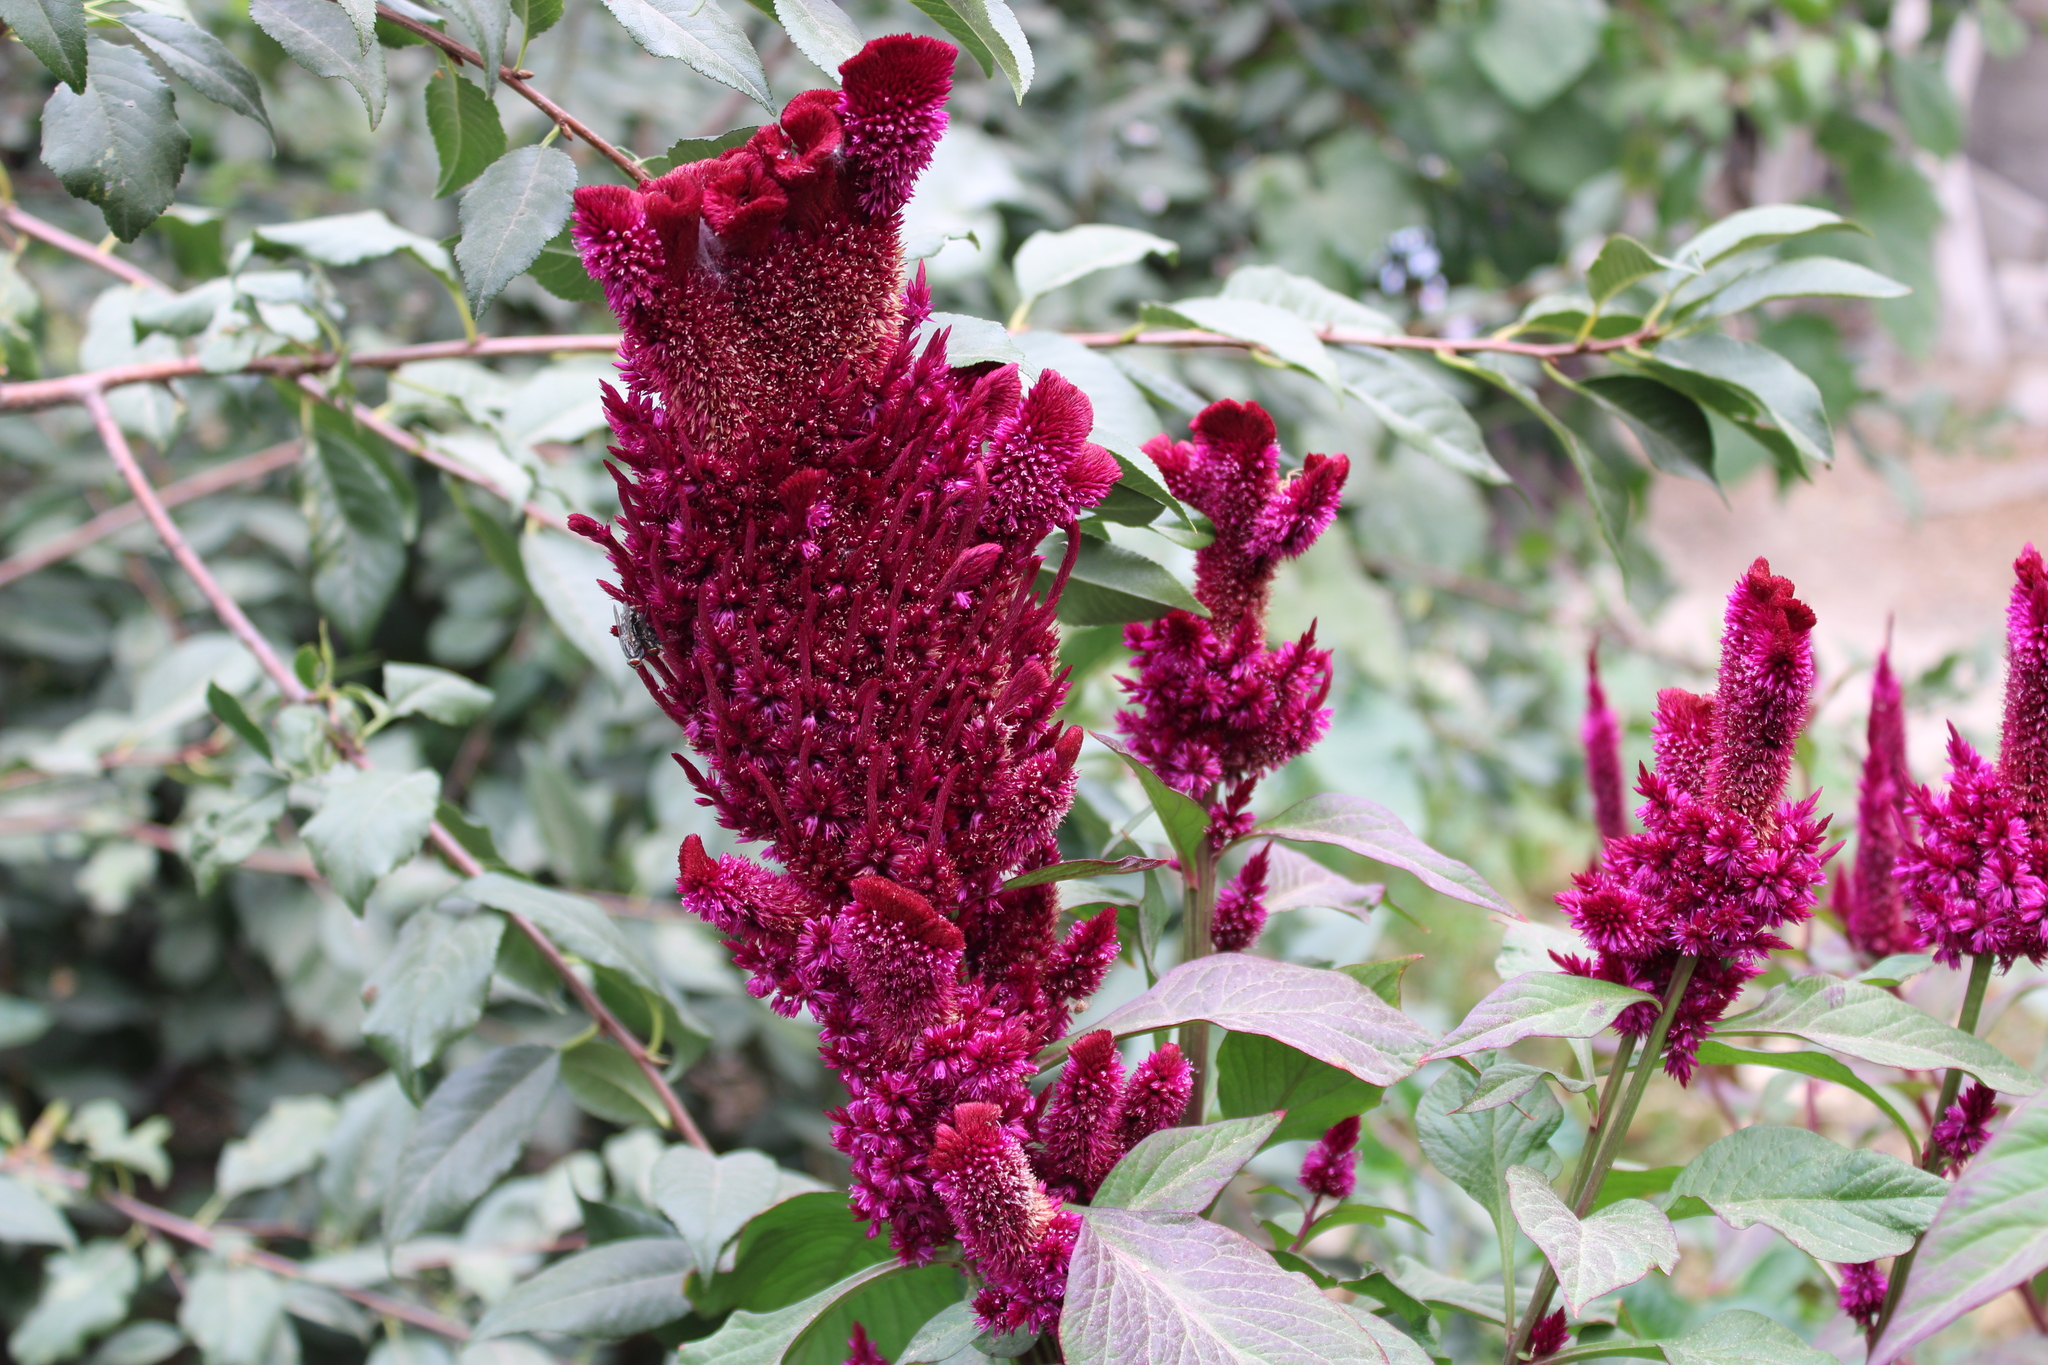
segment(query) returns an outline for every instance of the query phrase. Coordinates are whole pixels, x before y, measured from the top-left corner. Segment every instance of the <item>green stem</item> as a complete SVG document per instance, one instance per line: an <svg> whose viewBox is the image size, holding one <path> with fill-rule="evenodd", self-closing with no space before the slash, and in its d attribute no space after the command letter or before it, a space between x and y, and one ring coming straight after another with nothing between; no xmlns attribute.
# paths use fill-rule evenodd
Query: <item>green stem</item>
<svg viewBox="0 0 2048 1365"><path fill-rule="evenodd" d="M1589 1158L1582 1158L1570 1205L1575 1216L1583 1219L1594 1204L1655 1071L1661 1066L1664 1042L1699 959L1685 956L1678 961L1664 995L1661 1010L1641 1056L1636 1062L1619 1108L1613 1105L1614 1078L1629 1068L1627 1051L1618 1052L1603 1099L1598 1145ZM1503 1365L1517 1365L1559 1284L1554 1270L1546 1261L1518 1329L1510 1338Z"/></svg>
<svg viewBox="0 0 2048 1365"><path fill-rule="evenodd" d="M1957 1023L1959 1029L1972 1035L1976 1033L1994 962L1993 954L1977 954L1974 959ZM1878 1317L1866 1334L1868 1345L1874 1348L1894 1314L1917 1257L1922 1239L1916 1238L1914 1245L1893 1263L1885 1302ZM1932 1120L1938 1124L1958 1096L1965 1073L1958 1067L1947 1071ZM1931 1132L1921 1157L1922 1168L1937 1174L1946 1160Z"/></svg>
<svg viewBox="0 0 2048 1365"><path fill-rule="evenodd" d="M1190 962L1213 953L1211 929L1217 896L1216 875L1217 853L1205 835L1183 872L1184 888L1183 961ZM1192 1072L1192 1085L1184 1120L1189 1125L1201 1125L1206 1115L1210 1027L1207 1021L1195 1020L1180 1026L1179 1044Z"/></svg>

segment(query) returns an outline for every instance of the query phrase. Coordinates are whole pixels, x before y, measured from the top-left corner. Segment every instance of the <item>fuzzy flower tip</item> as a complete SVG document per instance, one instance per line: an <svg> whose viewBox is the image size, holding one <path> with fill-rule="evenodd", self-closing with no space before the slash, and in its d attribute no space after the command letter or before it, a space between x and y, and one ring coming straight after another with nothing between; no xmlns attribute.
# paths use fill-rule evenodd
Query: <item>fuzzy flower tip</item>
<svg viewBox="0 0 2048 1365"><path fill-rule="evenodd" d="M1223 400L1208 406L1193 422L1191 441L1152 440L1144 448L1159 466L1172 493L1211 519L1216 538L1197 553L1196 597L1209 612L1207 620L1182 610L1125 628L1138 676L1118 681L1138 709L1120 713L1116 722L1136 754L1173 787L1200 799L1220 781L1240 788L1311 747L1327 729L1331 656L1315 648L1313 628L1299 640L1267 649L1263 623L1272 579L1281 561L1304 553L1333 520L1349 468L1346 456L1309 454L1300 470L1284 481L1279 476L1279 451L1273 419L1257 404Z"/></svg>
<svg viewBox="0 0 2048 1365"><path fill-rule="evenodd" d="M2034 546L2029 543L2015 562L2016 579L2008 610L2008 668L1999 768L2039 838L2048 839L2048 566Z"/></svg>
<svg viewBox="0 0 2048 1365"><path fill-rule="evenodd" d="M1340 1201L1349 1197L1355 1189L1357 1148L1360 1132L1360 1120L1352 1115L1332 1125L1310 1149L1303 1162L1299 1178L1303 1187L1313 1195Z"/></svg>
<svg viewBox="0 0 2048 1365"><path fill-rule="evenodd" d="M1989 1124L1997 1109L1995 1091L1979 1082L1973 1082L1950 1106L1931 1131L1931 1143L1955 1166L1959 1166L1982 1150L1990 1139Z"/></svg>
<svg viewBox="0 0 2048 1365"><path fill-rule="evenodd" d="M743 146L636 187L585 187L576 193L574 239L623 327L620 391L606 391L621 514L612 526L576 516L571 527L606 550L642 680L687 742L678 760L722 826L772 859L711 856L694 836L680 850L678 888L685 905L725 933L754 993L787 1015L808 1009L820 1026L821 1054L849 1090L832 1137L851 1162L851 1206L915 1263L958 1236L1001 1257L1001 1273L983 1272L991 1319L1056 1315L1058 1279L1026 1273L1040 1243L1019 1249L1005 1229L959 1222L988 1213L974 1162L955 1162L952 1204L940 1193L935 1141L964 1104L990 1116L957 1129L949 1151L1036 1140L1032 1055L1057 1037L1115 956L1114 920L1081 924L1062 942L1054 887L1002 890L1006 878L1058 859L1053 833L1071 802L1081 732L1058 721L1067 683L1058 663L1054 589L1040 592L1038 544L1106 495L1117 465L1087 438L1093 414L1085 394L1049 370L1027 392L1015 367L948 365L945 337L916 339L931 303L921 275L905 290L898 213L942 130L956 49L928 37L877 38L842 66L843 90L801 94ZM1009 1162L1035 1187L1021 1146Z"/></svg>
<svg viewBox="0 0 2048 1365"><path fill-rule="evenodd" d="M1127 1086L1119 1121L1120 1135L1126 1150L1150 1134L1173 1125L1183 1116L1192 1095L1193 1071L1176 1044L1168 1044L1147 1057L1134 1072Z"/></svg>
<svg viewBox="0 0 2048 1365"><path fill-rule="evenodd" d="M863 1325L856 1320L849 1341L849 1352L844 1365L889 1365L887 1359L882 1355L869 1337Z"/></svg>
<svg viewBox="0 0 2048 1365"><path fill-rule="evenodd" d="M989 1330L1042 1332L1056 1322L1073 1243L1079 1229L1079 1214L1061 1210L1034 1175L1017 1135L1003 1120L1001 1110L989 1103L968 1103L956 1107L950 1125L940 1125L931 1155L937 1188L985 1285L974 1305Z"/></svg>
<svg viewBox="0 0 2048 1365"><path fill-rule="evenodd" d="M1565 1310L1560 1308L1540 1319L1531 1334L1529 1347L1531 1360L1542 1360L1561 1350L1570 1342Z"/></svg>
<svg viewBox="0 0 2048 1365"><path fill-rule="evenodd" d="M1682 957L1698 959L1665 1043L1664 1067L1682 1082L1691 1078L1697 1046L1781 941L1774 929L1809 917L1828 857L1825 819L1814 819L1815 796L1796 804L1780 804L1799 727L1807 714L1813 673L1809 641L1813 615L1759 559L1730 596L1719 692L1704 698L1671 688L1660 694L1653 742L1659 766L1640 781L1642 831L1607 840L1601 865L1577 876L1558 901L1594 951L1594 958L1567 957L1565 969L1662 995ZM1615 1027L1633 1037L1650 1033L1659 1011L1646 1002L1623 1012Z"/></svg>
<svg viewBox="0 0 2048 1365"><path fill-rule="evenodd" d="M1873 962L1890 954L1914 951L1920 946L1918 932L1906 919L1904 897L1894 869L1911 833L1907 804L1912 785L1907 765L1904 711L1900 686L1889 664L1888 653L1880 653L1875 670L1867 729L1867 753L1859 786L1857 847L1852 873L1837 884L1836 897L1849 941L1864 960Z"/></svg>
<svg viewBox="0 0 2048 1365"><path fill-rule="evenodd" d="M2043 940L2043 919L2048 890L2040 871L2048 862L2023 813L2018 797L1988 762L1950 726L1950 787L1942 796L1923 786L1912 793L1909 804L1919 823L1919 839L1907 844L1896 865L1897 876L1921 939L1938 961L1955 968L1966 955L1993 954L2005 969L2022 956L2039 963L2048 952Z"/></svg>
<svg viewBox="0 0 2048 1365"><path fill-rule="evenodd" d="M1249 948L1258 938L1268 915L1263 900L1267 883L1270 843L1263 845L1249 858L1229 885L1219 894L1212 918L1211 938L1214 948L1220 952L1242 951Z"/></svg>
<svg viewBox="0 0 2048 1365"><path fill-rule="evenodd" d="M1841 1265L1842 1279L1838 1295L1839 1306L1845 1315L1866 1329L1875 1324L1889 1291L1888 1278L1875 1262Z"/></svg>
<svg viewBox="0 0 2048 1365"><path fill-rule="evenodd" d="M1610 707L1600 680L1597 649L1588 651L1587 708L1581 731L1596 827L1603 840L1618 838L1628 833L1622 768L1620 723Z"/></svg>

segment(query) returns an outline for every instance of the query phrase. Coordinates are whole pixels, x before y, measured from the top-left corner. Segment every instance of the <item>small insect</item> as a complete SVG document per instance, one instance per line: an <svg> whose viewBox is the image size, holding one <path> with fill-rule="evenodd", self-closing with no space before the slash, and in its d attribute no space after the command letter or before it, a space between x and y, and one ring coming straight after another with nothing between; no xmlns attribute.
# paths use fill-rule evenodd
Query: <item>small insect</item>
<svg viewBox="0 0 2048 1365"><path fill-rule="evenodd" d="M629 665L636 668L643 666L646 659L658 651L659 641L650 622L634 608L615 606L615 621L613 633L619 639L623 654Z"/></svg>

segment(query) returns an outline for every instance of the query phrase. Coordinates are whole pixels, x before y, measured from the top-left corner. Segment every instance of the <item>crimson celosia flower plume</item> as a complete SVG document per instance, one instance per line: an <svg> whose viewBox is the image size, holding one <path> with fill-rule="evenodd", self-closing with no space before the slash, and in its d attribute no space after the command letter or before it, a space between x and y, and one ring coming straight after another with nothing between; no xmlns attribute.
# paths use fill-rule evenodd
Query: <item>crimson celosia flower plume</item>
<svg viewBox="0 0 2048 1365"><path fill-rule="evenodd" d="M1540 1361L1559 1352L1568 1344L1570 1339L1565 1309L1559 1308L1542 1318L1531 1333L1529 1349L1531 1361Z"/></svg>
<svg viewBox="0 0 2048 1365"><path fill-rule="evenodd" d="M781 865L710 855L694 835L679 854L682 902L725 932L754 992L788 1015L807 1008L821 1027L821 1052L849 1089L832 1138L852 1164L851 1206L917 1262L958 1234L985 1286L981 1310L991 1323L1047 1322L1056 1312L1067 1243L1032 1239L1062 1224L1023 1151L1036 1137L1031 1057L1059 1035L1116 956L1113 914L1060 931L1055 887L1001 890L1006 877L1058 859L1053 833L1071 803L1081 732L1056 721L1067 687L1058 665L1053 591L1040 594L1038 544L1102 498L1118 475L1114 459L1087 440L1093 411L1082 392L1049 370L1026 392L1016 366L948 366L945 336L916 340L930 303L921 272L905 290L898 215L943 128L956 50L931 38L878 38L842 66L843 90L805 92L743 146L638 186L579 189L573 234L622 325L622 392L606 391L621 514L614 528L577 516L571 527L607 549L632 631L655 645L635 664L695 757L676 756L721 824ZM1126 1145L1130 1104L1091 1133L1089 1170ZM1162 1052L1138 1068L1146 1104L1186 1064ZM988 1220L995 1188L1037 1231Z"/></svg>
<svg viewBox="0 0 2048 1365"><path fill-rule="evenodd" d="M1999 765L2000 774L2013 790L2038 839L2048 840L2048 566L2032 544L2028 544L2015 562L2015 581L2008 609L2008 669Z"/></svg>
<svg viewBox="0 0 2048 1365"><path fill-rule="evenodd" d="M1349 1116L1332 1125L1311 1148L1304 1159L1299 1178L1304 1188L1312 1195L1339 1201L1349 1198L1355 1188L1357 1149L1361 1126L1358 1116Z"/></svg>
<svg viewBox="0 0 2048 1365"><path fill-rule="evenodd" d="M1906 920L1904 896L1894 868L1912 830L1906 803L1913 788L1908 770L1902 693L1886 652L1880 652L1875 670L1867 729L1867 752L1859 786L1857 846L1852 872L1836 886L1836 900L1850 945L1868 962L1919 948L1919 932Z"/></svg>
<svg viewBox="0 0 2048 1365"><path fill-rule="evenodd" d="M1586 752L1587 773L1597 831L1603 840L1621 837L1629 832L1622 772L1621 727L1600 683L1597 647L1588 650L1587 708L1580 735Z"/></svg>
<svg viewBox="0 0 2048 1365"><path fill-rule="evenodd" d="M1564 969L1663 995L1682 957L1697 960L1667 1037L1663 1064L1681 1082L1690 1079L1697 1047L1772 950L1785 946L1772 930L1809 916L1825 862L1836 849L1824 846L1827 820L1812 818L1817 798L1781 805L1797 737L1808 713L1813 676L1810 638L1814 615L1760 558L1737 584L1728 601L1718 691L1709 698L1670 688L1661 693L1652 737L1658 767L1641 775L1643 831L1607 840L1600 865L1578 876L1558 900L1596 955L1559 959ZM1651 1032L1658 1010L1643 1002L1622 1013L1615 1027L1634 1037Z"/></svg>
<svg viewBox="0 0 2048 1365"><path fill-rule="evenodd" d="M1876 1322L1889 1291L1888 1276L1875 1262L1842 1265L1842 1281L1838 1291L1838 1304L1845 1315L1862 1327L1869 1328Z"/></svg>
<svg viewBox="0 0 2048 1365"><path fill-rule="evenodd" d="M1990 1122L1996 1112L1996 1091L1980 1082L1973 1081L1945 1111L1930 1133L1930 1144L1946 1158L1952 1169L1958 1168L1983 1149L1990 1140Z"/></svg>

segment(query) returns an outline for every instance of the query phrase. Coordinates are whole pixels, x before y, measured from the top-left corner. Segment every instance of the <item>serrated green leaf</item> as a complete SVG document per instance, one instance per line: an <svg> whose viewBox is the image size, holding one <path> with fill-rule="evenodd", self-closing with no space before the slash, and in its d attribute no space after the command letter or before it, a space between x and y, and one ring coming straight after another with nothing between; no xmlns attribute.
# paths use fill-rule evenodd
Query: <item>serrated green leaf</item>
<svg viewBox="0 0 2048 1365"><path fill-rule="evenodd" d="M431 770L404 772L392 769L342 770L332 776L323 806L301 830L316 865L345 902L359 912L379 879L415 854L426 837L438 797L440 781Z"/></svg>
<svg viewBox="0 0 2048 1365"><path fill-rule="evenodd" d="M200 1270L187 1285L179 1311L179 1325L199 1349L206 1365L271 1365L277 1358L277 1338L292 1331L286 1318L284 1288L276 1276L255 1267L214 1263Z"/></svg>
<svg viewBox="0 0 2048 1365"><path fill-rule="evenodd" d="M1035 76L1035 60L1021 25L1004 0L915 0L919 8L938 19L949 31L965 38L971 34L973 53L988 72L991 62L1003 70L1020 105Z"/></svg>
<svg viewBox="0 0 2048 1365"><path fill-rule="evenodd" d="M1808 297L1849 297L1883 299L1903 297L1913 292L1910 288L1864 266L1831 257L1812 256L1773 263L1739 277L1712 295L1702 312L1709 317L1725 317L1773 300Z"/></svg>
<svg viewBox="0 0 2048 1365"><path fill-rule="evenodd" d="M408 526L416 526L417 504L411 485L391 463L380 440L325 405L314 406L299 471L301 503L308 524L314 601L348 641L367 643L404 574L407 559L405 539Z"/></svg>
<svg viewBox="0 0 2048 1365"><path fill-rule="evenodd" d="M1783 356L1760 345L1735 340L1717 333L1700 332L1661 343L1648 360L1632 360L1629 364L1723 414L1753 436L1801 463L1827 465L1833 461L1832 439L1821 394L1810 378Z"/></svg>
<svg viewBox="0 0 2048 1365"><path fill-rule="evenodd" d="M727 15L716 0L605 0L606 6L622 26L647 51L656 56L680 60L705 77L742 93L773 115L775 110L760 59L738 24Z"/></svg>
<svg viewBox="0 0 2048 1365"><path fill-rule="evenodd" d="M1931 1220L1948 1187L1942 1179L1880 1151L1850 1149L1805 1129L1759 1124L1739 1130L1715 1142L1687 1165L1671 1188L1674 1196L1698 1198L1737 1229L1764 1223L1816 1258L1837 1262L1859 1263L1906 1252Z"/></svg>
<svg viewBox="0 0 2048 1365"><path fill-rule="evenodd" d="M602 302L605 297L603 287L589 275L566 227L546 244L528 269L535 282L555 297L572 302Z"/></svg>
<svg viewBox="0 0 2048 1365"><path fill-rule="evenodd" d="M995 69L995 60L987 45L946 0L911 0L912 6L940 24L945 30L977 64L985 76L992 76ZM752 0L759 7L765 0Z"/></svg>
<svg viewBox="0 0 2048 1365"><path fill-rule="evenodd" d="M1587 271L1587 285L1594 303L1603 306L1619 292L1640 280L1659 273L1668 267L1668 263L1657 257L1639 242L1627 236L1618 234L1609 238Z"/></svg>
<svg viewBox="0 0 2048 1365"><path fill-rule="evenodd" d="M494 101L481 89L445 65L428 81L424 92L427 123L437 154L440 175L434 192L439 198L466 186L505 153L507 143L502 122Z"/></svg>
<svg viewBox="0 0 2048 1365"><path fill-rule="evenodd" d="M650 1123L666 1128L671 1122L662 1098L631 1056L616 1042L600 1036L563 1051L561 1061L561 1081L578 1106L594 1116L625 1127Z"/></svg>
<svg viewBox="0 0 2048 1365"><path fill-rule="evenodd" d="M483 60L480 72L483 92L488 95L494 89L504 62L506 37L511 18L510 0L438 0L443 8L452 15Z"/></svg>
<svg viewBox="0 0 2048 1365"><path fill-rule="evenodd" d="M1396 439L1455 470L1489 484L1506 484L1511 480L1488 451L1478 424L1455 397L1416 371L1411 362L1385 352L1356 348L1332 353L1346 393L1359 400Z"/></svg>
<svg viewBox="0 0 2048 1365"><path fill-rule="evenodd" d="M413 1104L407 1098L394 1073L385 1072L342 1096L338 1119L327 1140L317 1181L323 1207L322 1225L345 1237L352 1236L383 1204L417 1115Z"/></svg>
<svg viewBox="0 0 2048 1365"><path fill-rule="evenodd" d="M836 85L839 81L839 66L861 50L864 42L857 25L833 0L774 0L775 15L787 31L793 44Z"/></svg>
<svg viewBox="0 0 2048 1365"><path fill-rule="evenodd" d="M383 1235L389 1246L452 1220L482 1195L516 1160L550 1096L559 1072L558 1054L549 1047L517 1046L497 1049L448 1075L427 1099L407 1141L385 1203Z"/></svg>
<svg viewBox="0 0 2048 1365"><path fill-rule="evenodd" d="M525 1281L493 1305L475 1327L477 1340L525 1332L615 1340L649 1331L687 1315L692 1307L682 1291L683 1278L693 1263L688 1246L681 1239L647 1237L604 1243L563 1259Z"/></svg>
<svg viewBox="0 0 2048 1365"><path fill-rule="evenodd" d="M868 1238L865 1222L854 1217L845 1195L831 1190L802 1194L774 1205L747 1222L740 1235L732 1271L718 1275L706 1290L699 1280L698 1308L708 1316L740 1307L761 1313L792 1304L834 1284L862 1268L893 1258L885 1240Z"/></svg>
<svg viewBox="0 0 2048 1365"><path fill-rule="evenodd" d="M1014 277L1022 299L1012 323L1015 327L1038 297L1099 271L1134 263L1154 254L1177 261L1180 246L1171 240L1132 228L1103 224L1086 224L1056 232L1041 229L1026 240L1011 261Z"/></svg>
<svg viewBox="0 0 2048 1365"><path fill-rule="evenodd" d="M498 915L478 914L460 918L427 907L408 918L395 946L366 984L370 1005L363 1023L364 1038L390 1064L409 1096L420 1099L419 1072L433 1063L447 1043L467 1032L480 1019L505 924Z"/></svg>
<svg viewBox="0 0 2048 1365"><path fill-rule="evenodd" d="M121 16L121 23L137 35L144 45L175 73L208 99L257 121L275 137L255 75L216 37L191 23L171 15L136 12Z"/></svg>
<svg viewBox="0 0 2048 1365"><path fill-rule="evenodd" d="M571 210L578 175L573 161L557 147L531 146L509 151L491 164L464 193L459 206L463 235L455 250L472 315L480 317L508 283L532 265L543 247L563 229ZM708 9L715 0L702 0Z"/></svg>
<svg viewBox="0 0 2048 1365"><path fill-rule="evenodd" d="M215 683L209 682L207 690L208 710L222 723L239 736L267 760L271 759L272 753L268 738L233 695L224 691Z"/></svg>
<svg viewBox="0 0 2048 1365"><path fill-rule="evenodd" d="M76 92L83 93L88 78L87 22L82 0L0 0L0 19L45 66Z"/></svg>
<svg viewBox="0 0 2048 1365"><path fill-rule="evenodd" d="M1280 361L1311 374L1334 389L1342 388L1339 375L1313 324L1286 309L1253 299L1213 297L1180 300L1170 304L1146 303L1140 317L1147 324L1195 328L1246 341Z"/></svg>
<svg viewBox="0 0 2048 1365"><path fill-rule="evenodd" d="M1666 473L1690 478L1715 485L1712 427L1696 401L1670 386L1640 375L1616 374L1578 380L1574 386L1634 431L1652 465Z"/></svg>
<svg viewBox="0 0 2048 1365"><path fill-rule="evenodd" d="M1274 305L1300 317L1318 327L1336 327L1395 336L1402 335L1403 328L1391 317L1309 278L1266 264L1236 268L1226 281L1221 297L1250 299Z"/></svg>
<svg viewBox="0 0 2048 1365"><path fill-rule="evenodd" d="M372 129L381 121L386 101L388 82L382 45L376 42L362 43L354 24L341 7L326 0L251 0L250 18L281 45L294 61L317 76L347 80L363 99Z"/></svg>
<svg viewBox="0 0 2048 1365"><path fill-rule="evenodd" d="M678 139L665 153L646 162L644 167L650 174L658 176L678 166L718 157L727 151L745 145L758 130L758 126L746 126L712 137Z"/></svg>
<svg viewBox="0 0 2048 1365"><path fill-rule="evenodd" d="M1517 1224L1544 1253L1553 1268L1572 1314L1577 1317L1593 1299L1641 1280L1653 1266L1668 1274L1676 1268L1680 1250L1671 1223L1653 1206L1641 1200L1623 1199L1581 1220L1551 1188L1548 1177L1526 1165L1512 1165L1506 1171L1508 1199Z"/></svg>
<svg viewBox="0 0 2048 1365"><path fill-rule="evenodd" d="M528 41L551 28L562 18L565 9L564 0L511 0L512 12L521 22L525 36Z"/></svg>
<svg viewBox="0 0 2048 1365"><path fill-rule="evenodd" d="M1131 1148L1105 1178L1091 1202L1093 1207L1126 1209L1138 1212L1202 1212L1242 1168L1273 1138L1282 1115L1268 1113L1194 1127L1170 1128L1152 1133Z"/></svg>
<svg viewBox="0 0 2048 1365"><path fill-rule="evenodd" d="M85 43L88 75L81 93L62 86L53 91L43 111L43 162L59 177L68 193L99 206L110 230L123 241L133 242L171 203L190 148L190 139L177 120L171 90L140 51L93 36Z"/></svg>
<svg viewBox="0 0 2048 1365"><path fill-rule="evenodd" d="M1798 204L1775 204L1741 210L1705 228L1672 253L1673 259L1692 268L1703 269L1734 255L1826 231L1839 230L1864 231L1859 227L1829 210Z"/></svg>
<svg viewBox="0 0 2048 1365"><path fill-rule="evenodd" d="M407 254L450 286L456 283L454 264L445 248L435 241L397 226L379 209L261 226L253 230L251 242L257 251L274 256L298 256L330 266L345 267L397 253Z"/></svg>
<svg viewBox="0 0 2048 1365"><path fill-rule="evenodd" d="M599 907L590 901L502 873L486 873L462 883L459 894L491 908L529 918L562 952L597 966L614 969L645 990L660 993L660 984L642 954Z"/></svg>
<svg viewBox="0 0 2048 1365"><path fill-rule="evenodd" d="M488 710L494 699L493 692L456 673L423 665L387 663L383 672L384 695L394 716L423 715L442 724L453 725L467 724Z"/></svg>

